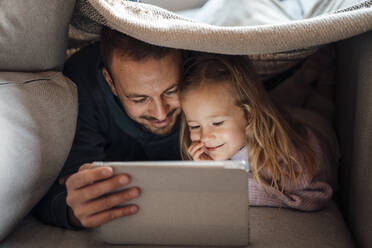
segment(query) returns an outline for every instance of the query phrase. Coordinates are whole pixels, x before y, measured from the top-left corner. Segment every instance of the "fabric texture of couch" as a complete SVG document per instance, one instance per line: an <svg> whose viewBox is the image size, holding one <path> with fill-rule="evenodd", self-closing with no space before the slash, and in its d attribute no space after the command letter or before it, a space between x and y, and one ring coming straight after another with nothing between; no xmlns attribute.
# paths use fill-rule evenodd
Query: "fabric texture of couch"
<svg viewBox="0 0 372 248"><path fill-rule="evenodd" d="M12 72L0 72L0 129L2 133L0 141L0 156L2 161L0 165L0 240L4 238L14 227L32 208L41 198L52 184L63 165L73 140L77 110L77 88L59 72L28 73Z"/></svg>
<svg viewBox="0 0 372 248"><path fill-rule="evenodd" d="M43 196L51 185L62 167L70 149L74 135L77 116L77 90L74 84L57 70L63 67L68 38L67 34L69 21L75 5L75 0L60 1L56 0L45 1L41 0L24 1L2 0L0 4L0 126L1 133L0 146L0 156L1 160L0 169L0 241L6 237L10 232Z"/></svg>
<svg viewBox="0 0 372 248"><path fill-rule="evenodd" d="M342 157L341 162L341 174L340 178L341 182L342 202L343 211L357 242L358 247L372 247L372 203L371 205L372 194L372 127L372 32L339 43L339 74L337 112L337 118L335 122L339 137Z"/></svg>
<svg viewBox="0 0 372 248"><path fill-rule="evenodd" d="M0 4L0 69L3 71L40 71L56 69L61 69L65 58L65 50L67 46L68 39L67 35L69 21L75 5L75 0L66 0L62 1L54 0L49 1L39 0L22 1L2 0Z"/></svg>
<svg viewBox="0 0 372 248"><path fill-rule="evenodd" d="M349 248L353 247L353 242L350 234L335 204L331 203L327 208L319 212L307 213L284 209L268 208L250 208L250 221L251 227L249 248L280 247L326 247ZM93 248L125 247L150 248L165 248L168 246L144 246L116 245L114 246L100 242L91 230L77 231L66 230L44 225L39 222L32 217L27 217L19 226L14 233L7 238L0 246L10 248L47 248L51 247L60 248L70 247ZM184 246L176 246L182 248Z"/></svg>

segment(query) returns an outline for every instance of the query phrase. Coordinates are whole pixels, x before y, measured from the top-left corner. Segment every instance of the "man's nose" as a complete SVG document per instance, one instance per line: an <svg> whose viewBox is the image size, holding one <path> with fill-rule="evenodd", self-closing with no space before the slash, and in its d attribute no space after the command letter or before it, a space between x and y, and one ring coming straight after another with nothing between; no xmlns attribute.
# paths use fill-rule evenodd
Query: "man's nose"
<svg viewBox="0 0 372 248"><path fill-rule="evenodd" d="M158 120L161 121L165 119L166 119L168 111L169 111L169 107L168 103L164 100L160 98L161 99L158 99L154 100L153 105L152 116Z"/></svg>

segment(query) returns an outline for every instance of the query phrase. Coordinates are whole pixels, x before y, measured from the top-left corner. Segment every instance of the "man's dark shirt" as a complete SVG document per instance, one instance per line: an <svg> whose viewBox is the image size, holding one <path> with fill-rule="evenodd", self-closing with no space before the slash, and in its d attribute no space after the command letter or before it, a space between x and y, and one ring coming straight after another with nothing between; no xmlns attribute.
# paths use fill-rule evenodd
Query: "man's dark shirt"
<svg viewBox="0 0 372 248"><path fill-rule="evenodd" d="M75 136L70 153L58 178L74 173L85 163L96 161L134 161L157 160L179 160L178 137L179 120L168 135L160 136L145 131L142 127L127 116L119 100L113 95L102 74L101 63L99 52L99 43L95 43L83 49L71 57L65 64L64 74L72 80L78 86L79 106L79 111ZM40 219L49 224L70 228L67 217L66 196L66 189L64 185L60 185L57 180L49 191L34 209L33 213Z"/></svg>

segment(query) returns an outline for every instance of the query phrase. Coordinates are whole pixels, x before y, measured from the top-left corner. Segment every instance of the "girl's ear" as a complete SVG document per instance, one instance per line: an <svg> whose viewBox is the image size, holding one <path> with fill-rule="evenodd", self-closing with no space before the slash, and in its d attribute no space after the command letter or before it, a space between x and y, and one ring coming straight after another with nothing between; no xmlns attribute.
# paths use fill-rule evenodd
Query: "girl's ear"
<svg viewBox="0 0 372 248"><path fill-rule="evenodd" d="M118 96L118 94L114 83L112 79L110 74L106 68L107 67L103 67L102 69L102 73L104 77L106 82L109 86L112 92L115 96Z"/></svg>
<svg viewBox="0 0 372 248"><path fill-rule="evenodd" d="M248 120L249 120L252 113L252 108L247 104L243 104L243 105L242 109L243 107L246 122L246 126L248 126Z"/></svg>

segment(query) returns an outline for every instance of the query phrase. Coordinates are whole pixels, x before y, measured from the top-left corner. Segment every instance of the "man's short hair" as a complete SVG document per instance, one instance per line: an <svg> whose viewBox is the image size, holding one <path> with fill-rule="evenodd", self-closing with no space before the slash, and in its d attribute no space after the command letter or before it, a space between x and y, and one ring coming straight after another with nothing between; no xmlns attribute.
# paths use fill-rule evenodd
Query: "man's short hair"
<svg viewBox="0 0 372 248"><path fill-rule="evenodd" d="M103 27L101 33L101 42L100 44L101 56L104 66L108 69L111 62L114 50L120 56L126 57L133 60L138 61L151 57L157 59L161 59L172 51L176 51L176 49L169 48L152 45L148 43L138 40L123 33L111 29L107 27Z"/></svg>

